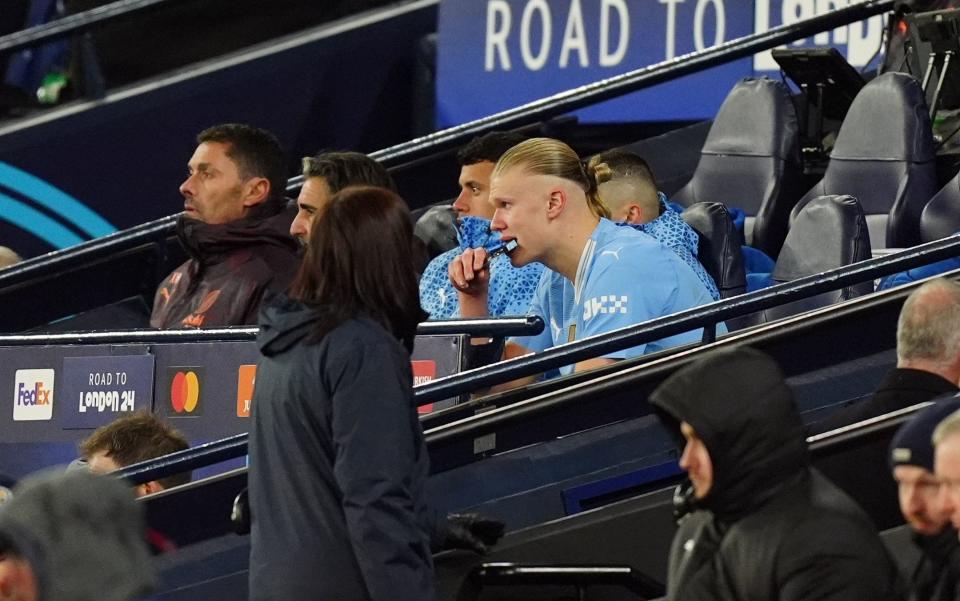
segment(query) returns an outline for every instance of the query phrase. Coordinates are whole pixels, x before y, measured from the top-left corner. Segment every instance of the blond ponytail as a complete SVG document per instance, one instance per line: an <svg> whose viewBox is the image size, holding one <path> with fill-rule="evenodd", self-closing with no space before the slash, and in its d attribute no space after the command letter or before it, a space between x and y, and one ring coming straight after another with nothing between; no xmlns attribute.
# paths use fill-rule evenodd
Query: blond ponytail
<svg viewBox="0 0 960 601"><path fill-rule="evenodd" d="M600 184L604 183L610 180L613 175L612 171L606 163L592 161L585 167L585 176L588 186L586 191L586 196L589 208L597 217L610 219L612 214L609 208L600 198L598 189Z"/></svg>

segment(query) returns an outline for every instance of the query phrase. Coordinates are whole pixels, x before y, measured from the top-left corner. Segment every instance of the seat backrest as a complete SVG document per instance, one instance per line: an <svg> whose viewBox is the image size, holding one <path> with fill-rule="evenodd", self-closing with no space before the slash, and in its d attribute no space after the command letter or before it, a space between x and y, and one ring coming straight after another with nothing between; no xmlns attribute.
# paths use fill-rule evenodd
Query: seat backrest
<svg viewBox="0 0 960 601"><path fill-rule="evenodd" d="M426 247L430 260L458 245L456 234L456 214L451 204L429 206L416 220L413 234L422 241Z"/></svg>
<svg viewBox="0 0 960 601"><path fill-rule="evenodd" d="M694 203L682 213L683 220L699 234L698 259L719 288L721 299L745 293L746 288L745 268L741 247L741 238L726 207L720 203Z"/></svg>
<svg viewBox="0 0 960 601"><path fill-rule="evenodd" d="M856 97L841 127L824 176L820 182L803 197L794 210L791 221L808 200L825 195L852 195L859 200L869 223L874 247L903 248L918 244L921 212L936 191L935 151L926 101L921 86L912 76L901 73L885 73L867 84Z"/></svg>
<svg viewBox="0 0 960 601"><path fill-rule="evenodd" d="M960 231L960 173L953 178L931 199L922 212L920 223L920 241L924 243L943 238Z"/></svg>
<svg viewBox="0 0 960 601"><path fill-rule="evenodd" d="M789 91L782 83L763 78L746 78L738 83L728 95L714 121L702 150L699 163L690 182L671 198L686 207L698 202L718 202L743 209L747 215L747 242L773 257L777 256L786 233L788 217L793 206L803 193L798 121Z"/></svg>
<svg viewBox="0 0 960 601"><path fill-rule="evenodd" d="M824 196L811 200L798 214L787 236L772 275L775 284L791 281L871 258L870 234L863 211L857 199L848 195L836 196ZM783 305L764 311L764 321L769 321L824 306L872 292L874 284L870 281Z"/></svg>

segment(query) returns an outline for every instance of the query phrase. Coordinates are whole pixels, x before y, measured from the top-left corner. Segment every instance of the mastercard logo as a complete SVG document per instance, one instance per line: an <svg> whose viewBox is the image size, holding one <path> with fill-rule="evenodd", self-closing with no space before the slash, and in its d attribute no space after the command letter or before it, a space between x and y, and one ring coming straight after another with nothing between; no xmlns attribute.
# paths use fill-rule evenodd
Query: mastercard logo
<svg viewBox="0 0 960 601"><path fill-rule="evenodd" d="M172 408L177 413L192 413L198 407L200 396L200 379L195 371L177 371L173 376L171 381L170 396Z"/></svg>

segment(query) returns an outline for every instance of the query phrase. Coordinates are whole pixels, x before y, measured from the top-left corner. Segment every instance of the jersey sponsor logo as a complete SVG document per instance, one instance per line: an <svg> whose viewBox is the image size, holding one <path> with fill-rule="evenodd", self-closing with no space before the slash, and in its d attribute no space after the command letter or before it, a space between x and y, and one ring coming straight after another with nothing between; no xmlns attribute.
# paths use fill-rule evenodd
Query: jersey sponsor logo
<svg viewBox="0 0 960 601"><path fill-rule="evenodd" d="M178 367L170 369L170 409L172 409L172 417L202 415L202 369L195 367Z"/></svg>
<svg viewBox="0 0 960 601"><path fill-rule="evenodd" d="M53 369L25 369L16 371L15 375L13 417L13 421L27 421L50 420L53 414L54 386L55 373Z"/></svg>
<svg viewBox="0 0 960 601"><path fill-rule="evenodd" d="M246 418L250 416L252 398L255 385L256 365L241 365L238 370L237 403L237 417Z"/></svg>
<svg viewBox="0 0 960 601"><path fill-rule="evenodd" d="M583 320L586 321L597 315L610 314L628 314L628 295L602 295L587 300L584 304L584 309Z"/></svg>

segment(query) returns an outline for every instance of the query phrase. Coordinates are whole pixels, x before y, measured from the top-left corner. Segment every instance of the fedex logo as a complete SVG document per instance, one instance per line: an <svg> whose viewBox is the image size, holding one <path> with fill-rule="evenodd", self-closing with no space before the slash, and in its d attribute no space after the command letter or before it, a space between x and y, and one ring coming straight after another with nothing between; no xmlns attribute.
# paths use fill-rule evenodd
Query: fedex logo
<svg viewBox="0 0 960 601"><path fill-rule="evenodd" d="M583 320L586 321L597 315L604 314L627 314L628 296L624 295L600 295L602 296L592 298L584 302L584 309Z"/></svg>
<svg viewBox="0 0 960 601"><path fill-rule="evenodd" d="M52 419L54 395L54 369L25 369L16 371L14 388L13 421L25 421L48 420Z"/></svg>

